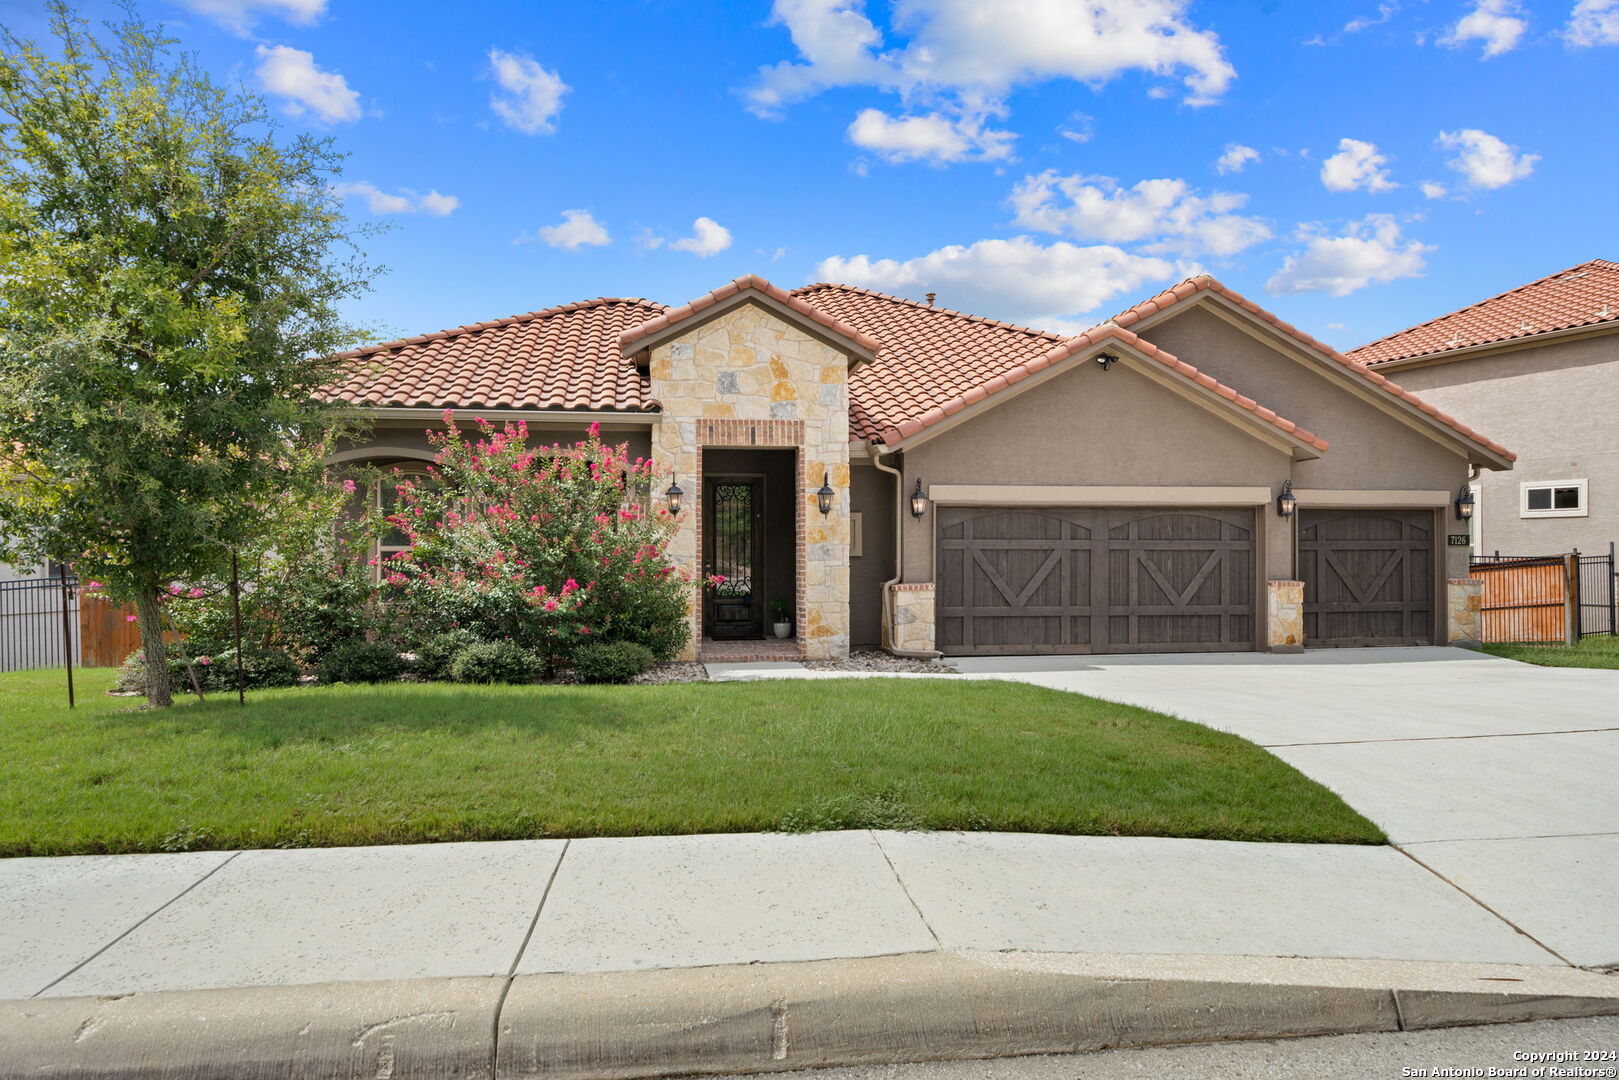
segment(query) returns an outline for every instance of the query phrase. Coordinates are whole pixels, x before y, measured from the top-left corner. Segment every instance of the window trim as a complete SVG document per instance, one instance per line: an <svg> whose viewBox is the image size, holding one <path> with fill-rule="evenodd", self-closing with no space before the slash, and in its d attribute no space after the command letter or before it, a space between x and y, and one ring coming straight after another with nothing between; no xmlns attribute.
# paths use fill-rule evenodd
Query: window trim
<svg viewBox="0 0 1619 1080"><path fill-rule="evenodd" d="M1542 481L1522 481L1519 485L1520 519L1589 517L1588 478ZM1537 510L1528 508L1530 490L1553 489L1557 488L1575 488L1579 495L1579 506L1574 509L1551 509Z"/></svg>

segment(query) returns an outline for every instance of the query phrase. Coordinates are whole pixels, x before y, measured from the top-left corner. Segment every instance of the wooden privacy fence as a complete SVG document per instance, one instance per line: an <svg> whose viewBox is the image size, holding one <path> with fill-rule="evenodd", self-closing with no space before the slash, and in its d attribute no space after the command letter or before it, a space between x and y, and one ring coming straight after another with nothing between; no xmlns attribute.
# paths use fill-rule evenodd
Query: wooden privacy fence
<svg viewBox="0 0 1619 1080"><path fill-rule="evenodd" d="M128 617L135 613L132 605L113 604L95 593L79 590L76 578L39 577L0 582L0 672L63 666L66 657L76 666L107 667L119 665L127 655L139 648L139 629ZM64 607L68 632L64 635Z"/></svg>
<svg viewBox="0 0 1619 1080"><path fill-rule="evenodd" d="M124 658L141 647L138 625L129 618L135 614L134 605L113 603L93 592L82 596L78 613L80 645L80 665L86 667L108 667L121 665Z"/></svg>
<svg viewBox="0 0 1619 1080"><path fill-rule="evenodd" d="M1474 557L1470 573L1483 581L1481 612L1483 641L1493 643L1538 642L1577 643L1583 636L1612 635L1619 629L1619 610L1616 606L1615 563L1613 544L1606 555L1583 555L1578 551L1560 555L1523 557L1495 555Z"/></svg>

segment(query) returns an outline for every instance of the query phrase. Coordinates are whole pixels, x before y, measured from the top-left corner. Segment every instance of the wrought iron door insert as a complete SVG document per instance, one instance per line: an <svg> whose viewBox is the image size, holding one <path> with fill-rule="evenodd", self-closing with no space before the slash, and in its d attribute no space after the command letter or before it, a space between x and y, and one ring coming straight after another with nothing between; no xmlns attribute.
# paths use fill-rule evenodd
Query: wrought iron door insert
<svg viewBox="0 0 1619 1080"><path fill-rule="evenodd" d="M705 507L705 575L724 577L719 585L705 588L705 633L714 640L763 637L763 599L757 591L762 582L762 481L757 478L714 477L708 480Z"/></svg>

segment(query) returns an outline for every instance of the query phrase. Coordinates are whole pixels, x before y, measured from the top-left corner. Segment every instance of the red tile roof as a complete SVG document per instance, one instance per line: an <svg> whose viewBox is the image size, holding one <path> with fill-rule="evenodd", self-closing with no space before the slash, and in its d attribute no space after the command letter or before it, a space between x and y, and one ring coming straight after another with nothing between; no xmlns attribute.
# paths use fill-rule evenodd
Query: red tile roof
<svg viewBox="0 0 1619 1080"><path fill-rule="evenodd" d="M352 372L327 390L325 398L366 406L494 407L649 411L656 408L647 379L621 357L617 339L626 330L664 313L665 306L645 299L604 297L380 344L339 354L339 358L357 360Z"/></svg>
<svg viewBox="0 0 1619 1080"><path fill-rule="evenodd" d="M1125 328L1204 292L1210 292L1223 297L1313 350L1335 361L1344 368L1364 378L1383 391L1411 405L1471 441L1508 460L1515 460L1516 455L1376 372L1342 354L1282 320L1211 277L1201 274L1119 314L1109 321L1112 325Z"/></svg>
<svg viewBox="0 0 1619 1080"><path fill-rule="evenodd" d="M1556 331L1619 321L1619 263L1597 258L1361 346L1347 354L1351 359L1370 365L1518 339Z"/></svg>
<svg viewBox="0 0 1619 1080"><path fill-rule="evenodd" d="M872 439L983 384L1018 365L1033 362L1064 340L1060 336L850 286L822 283L794 289L794 296L884 343L876 361L856 368L850 375L850 436L857 439Z"/></svg>
<svg viewBox="0 0 1619 1080"><path fill-rule="evenodd" d="M873 358L882 346L880 341L849 326L756 275L744 275L680 307L670 309L642 324L625 330L619 337L619 345L625 350L646 337L665 330L701 313L705 309L748 290L756 291L781 303L799 315L853 344L867 355L865 359Z"/></svg>
<svg viewBox="0 0 1619 1080"><path fill-rule="evenodd" d="M850 438L896 442L1114 333L1122 341L1305 442L1326 448L1316 436L1138 337L1127 327L1203 291L1215 292L1494 453L1510 459L1509 452L1390 382L1282 321L1211 278L1198 276L1130 309L1085 334L1070 338L850 286L813 283L788 293L750 274L675 310L645 299L601 298L389 342L339 355L357 363L324 397L370 407L507 408L656 411L648 379L622 355L628 347L743 290L757 289L875 357L850 374Z"/></svg>

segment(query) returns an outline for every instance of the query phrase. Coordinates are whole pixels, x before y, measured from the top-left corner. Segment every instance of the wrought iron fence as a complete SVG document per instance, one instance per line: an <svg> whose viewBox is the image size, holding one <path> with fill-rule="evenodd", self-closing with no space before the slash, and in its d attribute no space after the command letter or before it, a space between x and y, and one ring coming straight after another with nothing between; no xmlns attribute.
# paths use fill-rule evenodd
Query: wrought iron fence
<svg viewBox="0 0 1619 1080"><path fill-rule="evenodd" d="M1611 543L1606 554L1590 555L1579 552L1546 556L1478 555L1471 560L1472 573L1484 581L1482 604L1483 638L1488 642L1576 641L1584 637L1619 634L1619 581L1616 577L1615 545Z"/></svg>
<svg viewBox="0 0 1619 1080"><path fill-rule="evenodd" d="M76 666L79 661L81 635L77 583L75 577L40 577L0 581L0 672L63 666L69 657Z"/></svg>

